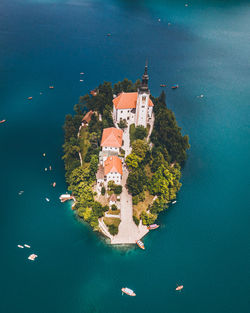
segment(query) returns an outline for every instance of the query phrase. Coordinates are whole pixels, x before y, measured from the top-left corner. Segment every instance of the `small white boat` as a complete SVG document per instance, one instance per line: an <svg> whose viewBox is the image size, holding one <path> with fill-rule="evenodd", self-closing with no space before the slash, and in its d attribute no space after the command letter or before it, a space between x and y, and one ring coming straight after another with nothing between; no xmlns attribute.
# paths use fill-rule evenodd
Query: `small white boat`
<svg viewBox="0 0 250 313"><path fill-rule="evenodd" d="M81 72L80 75L83 75L84 73L85 72Z"/></svg>
<svg viewBox="0 0 250 313"><path fill-rule="evenodd" d="M49 168L50 172L52 169L52 167L50 165Z"/></svg>
<svg viewBox="0 0 250 313"><path fill-rule="evenodd" d="M80 82L83 82L82 78L81 80L80 78Z"/></svg>
<svg viewBox="0 0 250 313"><path fill-rule="evenodd" d="M50 200L50 199L46 197L45 199L48 203Z"/></svg>
<svg viewBox="0 0 250 313"><path fill-rule="evenodd" d="M18 194L21 195L25 192L23 191L19 191Z"/></svg>
<svg viewBox="0 0 250 313"><path fill-rule="evenodd" d="M177 285L176 290L177 291L181 291L182 290L184 286L182 285Z"/></svg>
<svg viewBox="0 0 250 313"><path fill-rule="evenodd" d="M25 248L21 245L17 245L18 248L23 248L21 249Z"/></svg>
<svg viewBox="0 0 250 313"><path fill-rule="evenodd" d="M43 154L44 158L46 155L44 152Z"/></svg>
<svg viewBox="0 0 250 313"><path fill-rule="evenodd" d="M24 247L29 248L30 248L30 245L26 244L24 244Z"/></svg>
<svg viewBox="0 0 250 313"><path fill-rule="evenodd" d="M27 258L30 260L34 261L38 256L36 254L32 254Z"/></svg>
<svg viewBox="0 0 250 313"><path fill-rule="evenodd" d="M124 293L130 296L136 296L136 295L133 290L126 287L121 289L122 291L122 293Z"/></svg>
<svg viewBox="0 0 250 313"><path fill-rule="evenodd" d="M174 204L178 201L173 201L172 204Z"/></svg>

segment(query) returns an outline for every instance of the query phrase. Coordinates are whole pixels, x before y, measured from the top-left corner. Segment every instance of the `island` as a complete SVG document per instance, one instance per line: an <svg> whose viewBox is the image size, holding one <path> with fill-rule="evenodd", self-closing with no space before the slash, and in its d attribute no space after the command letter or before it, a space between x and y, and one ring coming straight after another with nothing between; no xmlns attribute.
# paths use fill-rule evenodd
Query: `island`
<svg viewBox="0 0 250 313"><path fill-rule="evenodd" d="M105 82L92 91L79 99L79 103L74 106L75 115L68 114L65 119L64 130L63 158L65 166L65 173L68 189L75 201L72 207L78 216L90 225L95 231L99 231L106 236L111 244L134 244L148 233L150 225L156 221L159 213L167 209L175 199L180 188L181 168L184 164L187 157L187 150L190 146L188 135L182 136L181 129L177 124L174 113L167 107L164 90L157 99L150 94L149 85L148 67L146 64L143 76L134 83L127 79L118 82L113 85L109 82Z"/></svg>

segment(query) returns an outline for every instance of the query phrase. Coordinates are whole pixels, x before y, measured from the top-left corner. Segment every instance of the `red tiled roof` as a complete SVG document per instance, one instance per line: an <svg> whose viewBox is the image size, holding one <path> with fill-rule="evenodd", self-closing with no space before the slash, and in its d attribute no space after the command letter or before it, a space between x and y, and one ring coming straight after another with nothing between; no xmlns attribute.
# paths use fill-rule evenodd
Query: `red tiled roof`
<svg viewBox="0 0 250 313"><path fill-rule="evenodd" d="M121 174L121 176L123 172L122 169L122 162L120 158L116 156L111 156L107 158L104 163L104 175L106 175L111 172L117 172Z"/></svg>
<svg viewBox="0 0 250 313"><path fill-rule="evenodd" d="M114 99L113 98L113 103L116 109L131 109L136 108L136 105L138 96L138 92L132 92L128 93L122 92ZM153 106L153 103L150 98L149 101L149 106Z"/></svg>
<svg viewBox="0 0 250 313"><path fill-rule="evenodd" d="M82 121L84 122L84 121L88 123L89 123L94 112L91 110L90 111L86 113L87 114L83 117Z"/></svg>
<svg viewBox="0 0 250 313"><path fill-rule="evenodd" d="M122 141L123 131L114 127L110 127L112 128L107 128L103 130L102 138L101 142L101 146L110 147L116 147L120 148L122 145Z"/></svg>

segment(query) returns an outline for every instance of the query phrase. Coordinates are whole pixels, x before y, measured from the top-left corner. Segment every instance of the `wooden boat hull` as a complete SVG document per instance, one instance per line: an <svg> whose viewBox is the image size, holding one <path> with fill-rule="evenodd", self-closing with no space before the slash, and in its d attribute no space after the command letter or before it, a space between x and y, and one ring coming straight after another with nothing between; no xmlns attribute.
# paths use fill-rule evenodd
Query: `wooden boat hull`
<svg viewBox="0 0 250 313"><path fill-rule="evenodd" d="M160 226L156 224L151 224L153 225L149 225L147 228L147 229L152 230L156 229Z"/></svg>
<svg viewBox="0 0 250 313"><path fill-rule="evenodd" d="M139 240L137 242L136 240L136 244L142 249L145 250L145 247L143 243Z"/></svg>

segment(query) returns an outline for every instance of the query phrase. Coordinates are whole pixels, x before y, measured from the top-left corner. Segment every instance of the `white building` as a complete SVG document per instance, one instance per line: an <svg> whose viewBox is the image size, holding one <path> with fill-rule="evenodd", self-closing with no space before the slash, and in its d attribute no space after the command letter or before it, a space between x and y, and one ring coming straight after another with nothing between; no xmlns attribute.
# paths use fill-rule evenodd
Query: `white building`
<svg viewBox="0 0 250 313"><path fill-rule="evenodd" d="M120 185L121 185L122 179L123 170L122 169L122 163L121 159L117 156L110 156L104 161L104 166L100 164L96 175L97 183L97 191L99 191L100 193L102 186L107 187L109 181L114 181L115 184Z"/></svg>
<svg viewBox="0 0 250 313"><path fill-rule="evenodd" d="M150 92L148 88L148 80L149 78L147 72L147 66L146 64L144 74L142 78L142 82L140 88L139 86L138 92L129 92L127 93L123 92L116 97L113 101L113 118L116 123L118 123L125 118L128 124L133 124L133 123L137 126L141 125L146 128L149 121L152 117L153 111L153 103L150 98Z"/></svg>
<svg viewBox="0 0 250 313"><path fill-rule="evenodd" d="M103 166L105 161L109 156L116 155L116 156L120 153L120 149L122 145L123 130L112 127L111 128L107 128L103 130L102 138L101 143L102 150L99 155L99 164L100 162Z"/></svg>

